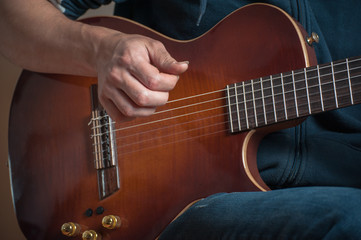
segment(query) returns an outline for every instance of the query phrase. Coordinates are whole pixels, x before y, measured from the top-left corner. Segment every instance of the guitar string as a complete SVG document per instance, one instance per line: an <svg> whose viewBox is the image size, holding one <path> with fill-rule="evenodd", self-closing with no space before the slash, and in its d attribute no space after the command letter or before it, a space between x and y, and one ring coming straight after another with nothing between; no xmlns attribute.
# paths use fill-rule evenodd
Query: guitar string
<svg viewBox="0 0 361 240"><path fill-rule="evenodd" d="M263 111L259 112L258 111L256 117L254 114L252 115L252 111L248 113L251 113L248 117L249 119L257 117L258 120L261 115L261 117L265 115ZM219 116L223 116L229 114L228 112L219 115L215 115L199 119L198 120L200 121L205 120L210 118L214 118ZM228 105L223 105L215 108L205 109L208 110L215 110L221 108L226 108L227 106ZM309 94L310 97L316 96L318 97L320 96L319 92ZM333 92L333 89L329 89L331 90L326 90L322 92L326 94L330 92ZM246 109L241 109L246 111L253 110L253 106L250 106L250 107ZM274 103L267 102L267 104L265 104L265 107L269 107ZM121 136L116 139L120 139L128 137L133 135L128 135L126 136ZM280 101L275 102L275 104L283 103L284 101L282 100ZM308 106L308 104L302 104L304 105L299 105L299 109L300 108L304 106ZM293 106L293 108L286 108L290 111L297 106ZM338 90L342 90L342 88L347 88L348 90L348 86L346 86L338 89ZM266 114L272 113L272 111L266 111ZM153 129L148 131L148 133L152 131L157 131ZM237 113L237 111L232 111L231 114L233 113ZM263 106L263 105L259 107L255 108L258 109ZM188 122L185 122L179 125L185 124ZM330 99L332 98L330 98L325 100L323 101L326 101ZM285 94L288 93L292 93L290 92L285 92ZM258 98L259 101L262 98ZM243 104L241 101L239 104ZM193 122L195 120L193 120L189 122ZM278 94L279 96L282 94ZM319 102L315 102L313 103L317 103ZM346 80L345 78L343 81ZM338 96L341 97L343 96Z"/></svg>
<svg viewBox="0 0 361 240"><path fill-rule="evenodd" d="M190 124L199 121L203 121L211 118L215 118L222 117L229 114L230 113L221 113L221 114L210 116L203 118L189 121L175 124L169 125L165 127L163 126L160 130L165 130L169 128L182 126L183 125ZM249 114L248 118L251 119L255 118L259 119L259 117L264 117L264 115L263 111L261 112L256 111L256 116L253 111ZM123 136L123 135L116 138L116 140L120 140L134 136L136 136L140 133L136 133L128 135ZM150 129L152 130L142 131L141 130L141 134L149 134L153 132L159 131L160 129ZM207 127L215 125L227 123L225 122L218 122L220 123L204 126ZM299 108L301 108L308 105L309 104L303 104L299 105ZM331 97L323 100L325 101L335 99ZM293 108L288 108L289 112L290 111L296 108L296 106L291 107ZM309 97L318 95L320 94L314 93L309 95L311 96ZM324 92L325 93L329 92L333 92L333 90L332 89ZM221 106L218 108L225 108L228 106ZM265 106L269 106L273 104L271 103L267 104ZM291 115L291 118L296 118L296 115L294 116ZM265 112L269 114L273 112L272 111ZM342 95L344 96L340 96L338 97L349 96L347 95ZM276 102L276 105L277 104L283 101L278 101L280 102ZM250 109L254 109L251 107L246 110ZM236 111L231 112L236 114ZM321 101L319 102L314 102L316 103L320 103ZM243 129L246 130L250 130L248 129ZM192 131L194 130L193 128ZM184 132L179 132L182 133Z"/></svg>
<svg viewBox="0 0 361 240"><path fill-rule="evenodd" d="M205 109L201 111L179 115L167 118L159 119L155 121L135 125L127 127L119 128L112 131L119 131L126 130L131 128L143 126L145 124L150 124L157 123L161 121L165 121L174 119L175 118L183 117L188 115L195 114L207 111L215 110L215 108L208 108L210 109ZM308 90L309 89L314 88L319 88L319 87L318 83L317 85L309 86ZM339 79L335 82L339 82L344 81L349 79L347 78L342 78L344 79ZM328 83L321 83L321 87L327 84L333 84L330 82L326 82ZM294 89L286 92L284 94L293 93ZM102 134L106 134L110 132L105 132L97 135L93 135L92 137L101 135ZM220 106L216 108L222 108L229 105L223 105L225 106ZM260 98L255 99L255 101L258 101L262 99L262 97ZM275 95L276 97L284 93L280 93ZM223 98L215 99L218 100L224 100L224 96ZM246 100L246 103L250 101L253 101L253 99L249 100ZM270 96L263 96L263 100L264 99ZM351 78L360 77L358 76L352 76ZM305 90L305 88L300 88L302 89L297 89L300 90ZM239 104L244 104L244 102L240 102ZM247 108L246 111L247 111L251 108ZM231 114L235 112L233 111L232 110ZM314 78L318 78L318 76L314 77ZM265 106L269 105L270 104L266 104ZM304 98L307 95L303 96ZM210 100L210 101L214 101L215 100ZM234 103L235 104L230 104L232 105L236 104ZM308 78L311 79L313 79L312 78ZM303 97L302 96L298 96L301 97ZM209 101L205 101L208 102L210 102ZM204 104L204 103L205 102L201 103ZM103 126L98 126L101 127Z"/></svg>
<svg viewBox="0 0 361 240"><path fill-rule="evenodd" d="M226 90L224 89L220 89L222 90L218 90L206 93L196 95L170 101L166 102L168 104L189 99L199 97L216 93L224 92ZM181 108L185 108L191 106L199 105L208 102L220 100L220 99L213 99L205 102L200 102L189 105L182 106L177 108L169 109L163 111L155 112L153 115L180 109ZM359 68L361 67L357 67L353 68L347 69L340 71L333 73L336 74L354 70ZM299 69L295 71L302 71L300 72L294 72L293 78L299 74L304 75L304 70ZM323 65L318 69L320 70L331 67L331 65ZM361 60L361 58L357 58L357 59L350 60L347 62L351 63L356 62ZM340 62L332 65L337 66L345 64L346 64L346 60L345 62ZM89 123L90 126L92 120L98 120L103 118L102 116L97 118L92 118ZM271 78L267 79L267 77L263 77L263 82L271 81ZM317 68L315 69L310 70L313 67L308 68L308 73L310 73L313 71L317 71ZM294 82L296 83L303 82L306 80L304 79L300 79L297 81ZM322 77L332 75L332 73L328 73L330 74L326 74L319 76ZM273 77L273 80L281 79L281 76L277 77ZM292 74L290 75L283 75L283 78L290 77L292 76ZM246 82L245 87L247 87L251 86L251 83L247 83ZM307 78L307 80L312 80L310 79L318 78L318 76L311 78ZM275 85L274 88L281 87L281 85ZM291 83L287 83L283 86L285 86L288 84L293 84L293 82L289 82ZM92 127L94 128L101 127L105 125L101 125L101 126ZM230 87L230 90L234 89L236 87ZM263 90L267 90L271 88L266 88ZM257 90L261 92L261 89ZM233 97L235 95L233 95L229 97ZM225 97L221 98L221 99L225 99ZM302 90L304 89L300 89L298 90ZM114 123L116 122L111 122Z"/></svg>
<svg viewBox="0 0 361 240"><path fill-rule="evenodd" d="M191 131L195 131L203 128L207 128L218 125L226 123L227 122L222 122L214 124L205 126L201 128L196 128L192 129L189 131L177 132L177 134L189 133ZM205 118L191 121L191 122L186 122L178 124L176 125L182 125L189 124L192 122L197 121L202 121L208 118L213 118L226 115L228 113L224 113L222 114ZM250 119L261 116L265 117L263 113L257 114L257 112L256 111L256 116L254 113L249 116ZM164 130L165 128L163 127L160 129L156 129L150 130L146 132L142 131L142 135L148 133L152 131ZM128 135L121 137L117 137L116 140L118 141L126 137L128 138L138 134L134 134L132 135ZM152 141L156 139L154 138L153 139L149 139L142 141L134 143L137 144L147 141ZM327 99L323 99L323 101L334 100L333 96ZM345 96L349 98L349 94L345 95L341 95L337 96L340 98ZM299 110L300 109L304 106L308 105L309 104L305 104L298 106ZM332 89L327 91L323 92L327 95L327 92L333 91ZM314 93L310 96L316 95L320 95L317 93ZM287 108L291 111L293 109L291 108ZM163 138L169 135L164 136L163 134L162 138ZM348 87L347 86L343 87L348 89ZM319 104L322 100L320 98ZM295 109L296 105L292 108ZM172 126L168 126L167 128L171 127ZM102 143L98 143L97 145L101 144ZM122 147L125 146L123 143ZM93 144L94 146L97 144ZM139 138L139 133L138 136Z"/></svg>
<svg viewBox="0 0 361 240"><path fill-rule="evenodd" d="M135 143L133 142L129 144L121 144L121 146L117 147L117 151L121 148L123 149L127 147L131 147L142 143L152 141L150 142L154 143L154 141L162 138L173 137L176 135L187 133L189 134L190 132L199 130L200 129L209 128L214 126L223 125L230 121L224 121L217 123L213 124L200 127L201 128L196 128L189 130L182 131L175 134L170 134L148 139L136 142ZM221 131L217 131L216 133L227 131L230 129L222 129ZM128 135L124 137L121 138L123 138L127 137L128 138L132 136L135 136L136 134L132 135ZM333 99L335 98L331 97L327 99L323 99L325 100L335 100ZM147 136L149 132L143 132L142 130L141 134L147 134ZM348 95L339 95L339 97L350 96ZM186 122L181 124L181 125L185 124L189 124L191 122ZM218 116L222 116L226 115L226 113L218 115ZM204 134L202 135L196 136L196 137L200 137L205 136ZM187 140L186 139L182 139L177 141L175 142ZM174 125L170 126L166 128L173 127L174 127ZM301 106L305 106L308 104L303 104L305 105L301 105ZM211 133L208 134L214 134L215 132ZM95 154L99 152L94 152ZM328 90L331 91L332 93L332 90ZM139 137L139 136L140 135L136 136ZM191 137L194 138L196 138L195 137ZM196 121L198 120L193 120ZM142 148L144 147L143 145Z"/></svg>
<svg viewBox="0 0 361 240"><path fill-rule="evenodd" d="M171 118L158 120L156 122L160 122L161 121L170 120L178 117L182 117L185 115L180 115L182 116L176 116ZM113 130L114 131L118 131L128 129L130 128L128 126L127 128L121 128ZM317 84L316 86L312 86L307 89L310 89L314 87L319 87ZM203 104L206 102L202 102L202 103L191 104L193 105L191 106L199 104ZM130 127L131 128L134 127L139 127L139 125L135 125ZM150 124L155 123L155 122L149 122L147 123L144 124ZM347 78L348 79L343 79L337 81L343 81L349 79ZM351 71L355 69L355 68L350 69L347 71ZM325 84L320 84L322 85L329 84L331 83L323 83ZM260 100L260 98L256 99L255 100L255 101ZM208 100L210 101L205 101L208 102L213 101L215 100ZM202 112L207 111L209 111L207 110L202 110ZM336 74L341 72L340 70L339 72L336 72ZM318 76L315 76L314 78L318 78ZM285 94L289 93L291 92L285 92ZM279 95L284 93L280 93L276 95ZM258 116L254 116L252 117L257 117L258 120ZM194 113L190 113L193 114L198 113L196 112ZM103 133L98 134L101 135L105 133ZM92 137L96 136L97 135L93 135ZM265 98L269 97L267 96L263 98ZM250 101L254 100L252 99L248 101ZM310 81L312 78L309 78ZM209 109L209 110L213 110L214 109ZM303 89L299 89L297 90L301 90ZM247 111L249 110L247 107ZM345 71L341 71L343 72L345 72ZM235 105L233 104L232 104L230 105ZM231 115L233 113L232 111ZM190 106L189 104L188 106Z"/></svg>
<svg viewBox="0 0 361 240"><path fill-rule="evenodd" d="M221 130L217 130L212 132L208 132L204 134L198 134L197 136L193 136L181 139L178 139L174 141L169 141L165 142L164 140L162 144L154 144L154 138L142 141L143 142L151 142L152 144L141 145L141 150L145 150L150 149L156 147L160 147L165 146L171 144L176 144L182 142L204 137L216 134L222 133L226 133L230 131L229 127ZM132 149L132 145L136 145L140 143L134 143L128 146L124 146L127 148L123 149L124 144L120 145L122 146L117 146L118 156L123 156L134 153L139 151L139 149L129 150L131 151L125 151L128 149ZM162 136L157 139L165 138ZM225 121L225 122L219 124L223 124L229 121ZM205 126L201 128L205 128L208 126ZM360 92L356 92L361 94L361 90ZM123 150L120 153L119 150ZM172 138L174 135L173 133ZM169 136L170 135L166 136L169 137ZM192 129L195 130L197 129Z"/></svg>
<svg viewBox="0 0 361 240"><path fill-rule="evenodd" d="M352 76L351 78L360 77L358 76ZM218 125L216 124L214 124L209 126L208 127L215 125ZM148 140L144 140L147 141L151 141L152 139ZM349 78L345 78L345 79L341 79L344 80L347 79L346 80ZM341 97L343 96L339 96L337 97ZM202 136L198 136L196 137L200 137ZM304 81L305 79L301 80ZM259 116L257 115L256 115L257 117ZM349 69L352 70L354 69ZM345 95L348 96L350 95ZM193 131L195 130L194 128ZM327 82L326 84L328 84ZM222 91L224 91L223 89ZM315 94L317 94L316 92ZM334 99L333 97L332 99ZM224 115L223 113L222 115ZM222 122L221 124L223 124ZM224 131L223 129L222 131ZM318 76L317 77L318 79ZM306 79L306 80L307 80L308 79ZM340 80L340 81L341 81L342 80ZM318 87L318 86L317 85L317 87ZM247 93L246 92L246 94L247 94ZM327 102L327 99L326 100ZM325 101L325 100L324 99L324 101ZM248 110L248 109L247 108L247 110ZM251 116L252 118L252 115ZM253 115L253 117L254 117L254 116ZM181 131L181 133L182 133L182 132ZM182 141L183 141L183 140L182 139Z"/></svg>

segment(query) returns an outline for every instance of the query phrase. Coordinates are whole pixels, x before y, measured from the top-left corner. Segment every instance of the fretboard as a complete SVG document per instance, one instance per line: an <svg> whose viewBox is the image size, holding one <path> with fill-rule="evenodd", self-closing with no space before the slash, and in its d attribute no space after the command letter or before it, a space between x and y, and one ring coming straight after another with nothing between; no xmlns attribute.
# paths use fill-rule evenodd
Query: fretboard
<svg viewBox="0 0 361 240"><path fill-rule="evenodd" d="M269 76L229 85L226 88L226 93L229 122L229 127L232 133L248 130L268 125L311 115L356 104L361 103L361 56L325 64Z"/></svg>

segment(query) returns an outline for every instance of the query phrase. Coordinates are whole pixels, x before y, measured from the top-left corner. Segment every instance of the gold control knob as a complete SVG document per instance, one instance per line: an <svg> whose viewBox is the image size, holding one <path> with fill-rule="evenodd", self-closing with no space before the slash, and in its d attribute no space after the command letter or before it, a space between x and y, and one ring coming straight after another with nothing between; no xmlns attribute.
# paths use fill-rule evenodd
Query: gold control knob
<svg viewBox="0 0 361 240"><path fill-rule="evenodd" d="M121 226L121 222L120 217L112 215L108 215L108 216L103 217L102 222L103 227L107 228L108 229L115 229L120 227Z"/></svg>
<svg viewBox="0 0 361 240"><path fill-rule="evenodd" d="M64 223L61 227L61 231L63 235L71 237L79 235L80 233L81 228L80 227L78 224L71 222L67 222L69 223Z"/></svg>
<svg viewBox="0 0 361 240"><path fill-rule="evenodd" d="M319 43L319 37L317 33L313 32L312 32L310 37L307 37L306 39L308 44L311 46L314 42Z"/></svg>
<svg viewBox="0 0 361 240"><path fill-rule="evenodd" d="M82 235L82 239L85 240L101 240L101 235L96 233L94 230L86 230L88 231L84 231Z"/></svg>

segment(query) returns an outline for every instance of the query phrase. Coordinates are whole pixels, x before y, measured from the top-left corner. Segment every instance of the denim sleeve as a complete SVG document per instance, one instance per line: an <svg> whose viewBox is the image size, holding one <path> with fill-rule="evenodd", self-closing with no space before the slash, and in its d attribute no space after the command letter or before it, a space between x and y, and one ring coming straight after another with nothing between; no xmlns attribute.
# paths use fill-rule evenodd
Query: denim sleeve
<svg viewBox="0 0 361 240"><path fill-rule="evenodd" d="M69 18L74 20L78 18L82 15L89 9L94 9L98 8L102 5L104 5L108 4L112 1L118 3L126 1L127 0L49 0L49 1Z"/></svg>

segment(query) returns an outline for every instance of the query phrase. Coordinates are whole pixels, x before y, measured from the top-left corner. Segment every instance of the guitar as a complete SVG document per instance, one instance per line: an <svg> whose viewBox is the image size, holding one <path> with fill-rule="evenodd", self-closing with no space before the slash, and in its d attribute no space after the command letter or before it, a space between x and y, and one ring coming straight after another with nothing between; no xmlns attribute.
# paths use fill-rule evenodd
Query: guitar
<svg viewBox="0 0 361 240"><path fill-rule="evenodd" d="M270 190L258 174L256 159L258 144L264 135L281 127L287 127L297 123L309 115L361 103L361 58L352 58L317 66L314 50L306 41L306 33L299 24L279 8L264 4L252 4L235 11L202 36L188 41L180 41L169 38L137 23L120 18L110 17L91 18L83 21L89 24L108 27L124 32L142 34L161 41L175 59L186 59L190 61L189 68L170 95L168 103L151 116L124 123L115 123L105 112L97 99L96 78L45 74L24 71L19 79L11 106L9 130L9 148L10 170L14 203L19 224L27 239L67 239L72 235L77 239L91 239L101 235L103 239L124 239L140 240L156 238L169 223L188 205L197 200L218 192L247 191L265 191Z"/></svg>

